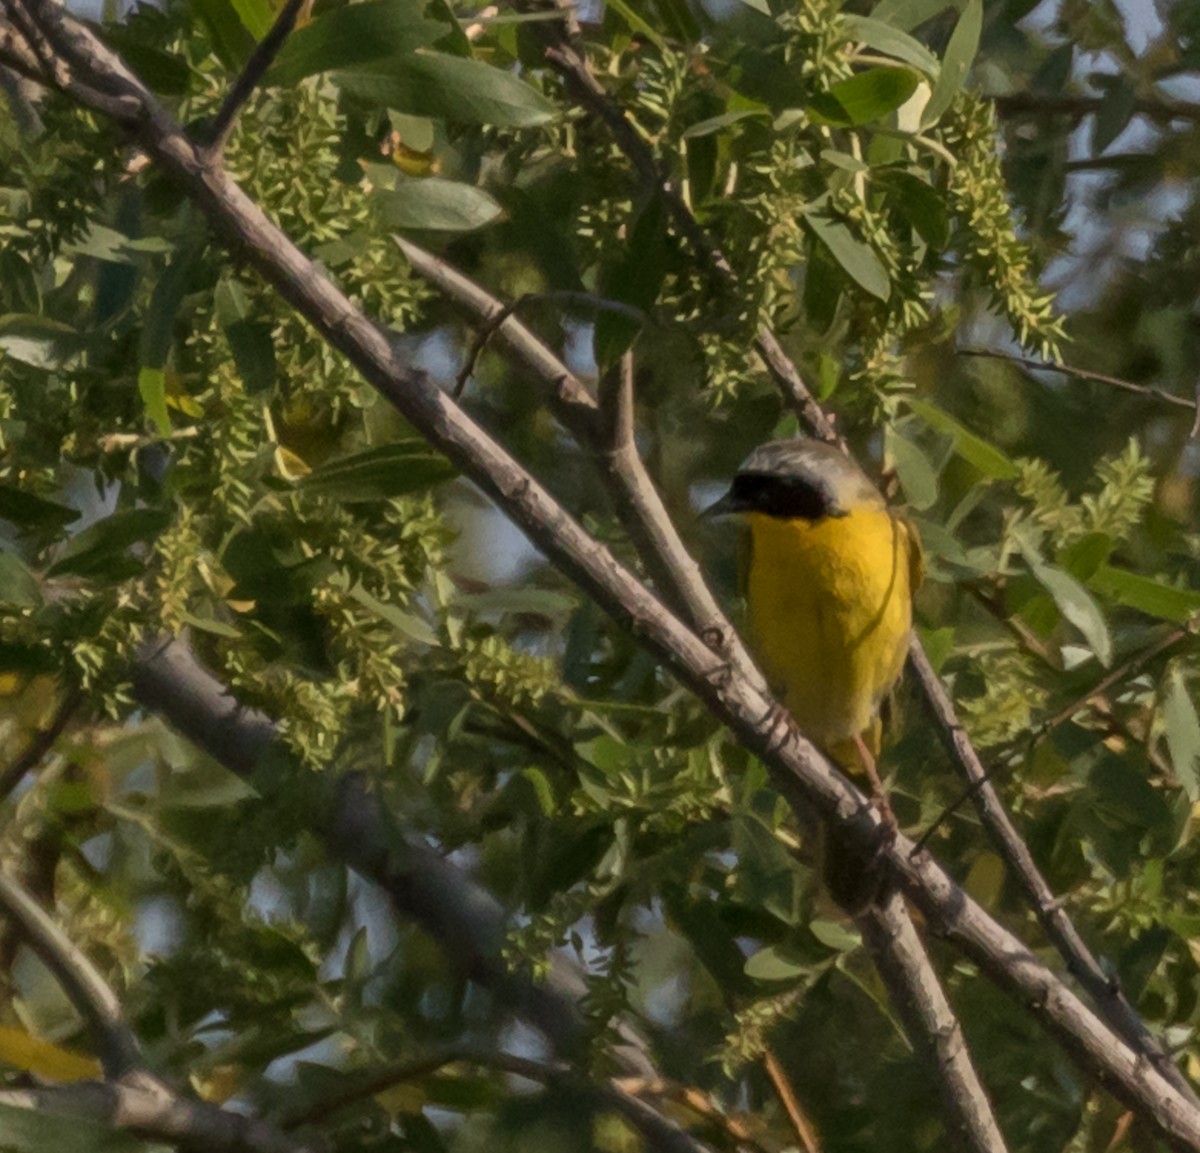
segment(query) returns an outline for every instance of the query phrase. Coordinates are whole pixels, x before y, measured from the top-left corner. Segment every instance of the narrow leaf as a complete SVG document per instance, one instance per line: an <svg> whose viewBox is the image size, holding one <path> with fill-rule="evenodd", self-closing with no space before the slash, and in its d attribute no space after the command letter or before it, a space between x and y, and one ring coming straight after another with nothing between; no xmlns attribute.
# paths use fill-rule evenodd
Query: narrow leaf
<svg viewBox="0 0 1200 1153"><path fill-rule="evenodd" d="M1179 666L1173 666L1161 685L1160 714L1173 768L1190 801L1200 801L1200 718Z"/></svg>
<svg viewBox="0 0 1200 1153"><path fill-rule="evenodd" d="M60 528L78 519L81 514L71 507L35 495L13 486L0 484L0 518L22 528Z"/></svg>
<svg viewBox="0 0 1200 1153"><path fill-rule="evenodd" d="M138 388L147 416L158 434L163 437L169 436L171 431L170 419L166 401L166 377L163 368L142 367L138 374Z"/></svg>
<svg viewBox="0 0 1200 1153"><path fill-rule="evenodd" d="M334 461L317 468L298 482L297 487L303 491L347 503L383 500L426 489L455 475L456 470L445 457L431 451L422 440L397 442Z"/></svg>
<svg viewBox="0 0 1200 1153"><path fill-rule="evenodd" d="M293 32L266 77L266 83L289 86L308 76L328 70L358 67L390 56L410 53L434 45L445 33L445 26L425 17L426 0L373 0L327 11L309 24Z"/></svg>
<svg viewBox="0 0 1200 1153"><path fill-rule="evenodd" d="M876 51L889 55L916 67L932 79L936 79L940 70L940 65L935 55L921 43L896 26L873 17L851 15L844 17L851 37Z"/></svg>
<svg viewBox="0 0 1200 1153"><path fill-rule="evenodd" d="M1112 644L1107 622L1097 602L1083 585L1068 573L1043 561L1032 546L1018 538L1019 547L1034 577L1050 595L1062 616L1080 632L1103 666L1110 666L1112 658Z"/></svg>
<svg viewBox="0 0 1200 1153"><path fill-rule="evenodd" d="M170 522L170 514L162 509L142 508L117 512L83 530L73 537L47 572L47 576L77 575L81 576L122 575L127 571L125 552L129 547L161 533Z"/></svg>
<svg viewBox="0 0 1200 1153"><path fill-rule="evenodd" d="M1124 606L1164 620L1185 623L1200 612L1200 592L1164 584L1152 578L1107 564L1102 564L1086 582L1092 590Z"/></svg>
<svg viewBox="0 0 1200 1153"><path fill-rule="evenodd" d="M935 123L949 107L961 89L978 50L983 20L983 0L969 0L952 34L943 59L940 73L922 117L922 123L927 126Z"/></svg>
<svg viewBox="0 0 1200 1153"><path fill-rule="evenodd" d="M955 450L961 457L989 478L999 480L1013 480L1019 475L1019 470L1012 460L999 449L971 432L952 417L928 402L913 397L904 397L904 402L934 430L947 434L952 438Z"/></svg>
<svg viewBox="0 0 1200 1153"><path fill-rule="evenodd" d="M466 232L482 227L499 216L503 209L488 193L471 185L433 177L424 179L400 177L393 188L378 190L374 197L380 221L386 228L454 232Z"/></svg>
<svg viewBox="0 0 1200 1153"><path fill-rule="evenodd" d="M489 124L504 127L531 127L547 122L556 110L546 98L514 74L475 60L423 50L391 57L363 67L334 73L336 83L344 90L385 107L420 116L428 116L468 124Z"/></svg>
<svg viewBox="0 0 1200 1153"><path fill-rule="evenodd" d="M0 551L0 604L6 604L20 608L35 608L41 603L41 594L37 579L20 558L11 552Z"/></svg>
<svg viewBox="0 0 1200 1153"><path fill-rule="evenodd" d="M891 284L885 268L873 249L851 233L845 224L815 211L805 216L805 221L812 233L827 249L837 263L851 279L867 292L881 300L886 300L890 297Z"/></svg>
<svg viewBox="0 0 1200 1153"><path fill-rule="evenodd" d="M820 119L832 124L847 126L856 126L878 120L900 107L911 97L920 82L918 75L908 68L873 68L835 84L828 92L815 95L809 103L810 111L815 111Z"/></svg>

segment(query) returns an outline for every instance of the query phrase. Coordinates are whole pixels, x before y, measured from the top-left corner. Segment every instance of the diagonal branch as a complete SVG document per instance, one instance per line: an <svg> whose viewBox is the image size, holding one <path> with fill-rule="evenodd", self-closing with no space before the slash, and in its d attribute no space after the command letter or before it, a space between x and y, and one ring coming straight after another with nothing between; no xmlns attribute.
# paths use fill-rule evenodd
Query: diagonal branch
<svg viewBox="0 0 1200 1153"><path fill-rule="evenodd" d="M631 436L613 437L611 405L607 414L589 389L537 335L513 315L513 310L457 269L403 237L393 238L413 268L495 335L496 341L512 360L540 379L554 402L556 414L579 444L592 450L616 510L647 569L664 598L703 636L714 651L725 656L741 675L762 687L764 683L755 663L706 584L697 565L684 544ZM623 381L617 394L623 406L632 404L632 381Z"/></svg>
<svg viewBox="0 0 1200 1153"><path fill-rule="evenodd" d="M1131 1045L1118 1036L1016 938L979 907L927 853L914 858L912 841L900 835L880 850L879 821L870 804L802 735L780 724L772 700L748 680L714 665L714 653L566 512L543 486L426 376L407 365L390 342L223 171L213 169L143 87L137 137L143 148L235 243L261 274L428 440L483 489L551 560L604 610L633 630L642 645L666 665L766 766L776 789L797 809L809 807L835 826L847 846L879 859L881 866L938 931L962 948L991 979L1040 1020L1091 1075L1155 1126L1173 1148L1200 1150L1200 1111ZM112 54L91 37L97 58ZM114 64L114 84L126 73Z"/></svg>
<svg viewBox="0 0 1200 1153"><path fill-rule="evenodd" d="M208 149L215 158L222 154L235 125L240 110L251 97L291 32L301 9L308 0L287 0L268 32L256 46L219 109L211 128Z"/></svg>
<svg viewBox="0 0 1200 1153"><path fill-rule="evenodd" d="M584 1040L583 1024L570 994L553 977L544 985L535 985L527 976L510 971L500 952L505 940L505 914L494 898L429 847L407 841L394 826L378 794L357 774L345 774L331 791L324 828L316 830L331 855L381 887L399 916L416 922L440 943L456 966L543 1033L561 1056L576 1054ZM200 665L183 641L158 642L145 648L133 670L133 692L140 705L164 717L177 730L235 774L252 781L265 756L274 749L285 755L274 723L262 713L241 706L220 681Z"/></svg>
<svg viewBox="0 0 1200 1153"><path fill-rule="evenodd" d="M663 1153L712 1153L711 1147L646 1102L617 1078L600 1084L585 1080L566 1063L538 1061L506 1052L453 1044L424 1056L401 1060L374 1070L285 1118L281 1126L288 1131L320 1122L345 1107L375 1096L389 1089L430 1074L450 1064L463 1063L496 1070L536 1082L551 1090L566 1088L590 1100L596 1108L619 1113L645 1137L651 1147Z"/></svg>
<svg viewBox="0 0 1200 1153"><path fill-rule="evenodd" d="M1147 1056L1198 1108L1200 1100L1121 993L1108 978L1048 886L1008 816L956 714L953 703L914 634L909 663L947 745L971 787L980 816L1044 925L1054 926L1048 934L1067 965L1120 1034ZM708 238L659 165L651 149L591 73L585 60L574 49L555 43L546 55L580 103L609 126L617 143L643 178L662 191L674 221L704 263L720 278L736 277L720 249ZM806 425L820 438L835 442L837 438L832 420L819 405L770 329L763 325L758 334L757 347L773 376Z"/></svg>
<svg viewBox="0 0 1200 1153"><path fill-rule="evenodd" d="M913 1042L928 1062L943 1098L943 1107L952 1124L947 1127L950 1139L968 1149L1004 1152L1006 1148L985 1090L971 1062L961 1028L899 894L891 892L858 919L868 948Z"/></svg>
<svg viewBox="0 0 1200 1153"><path fill-rule="evenodd" d="M51 917L16 880L0 871L0 907L19 927L28 944L55 976L72 1003L91 1028L106 1076L114 1081L142 1065L139 1043L125 1020L120 1000L84 952L75 945Z"/></svg>
<svg viewBox="0 0 1200 1153"><path fill-rule="evenodd" d="M88 1082L52 1087L0 1090L0 1107L32 1111L59 1117L64 1127L87 1121L155 1142L213 1153L323 1153L323 1145L293 1140L262 1121L209 1104L180 1097L162 1083L142 1077L136 1083ZM85 1133L75 1147L84 1148Z"/></svg>

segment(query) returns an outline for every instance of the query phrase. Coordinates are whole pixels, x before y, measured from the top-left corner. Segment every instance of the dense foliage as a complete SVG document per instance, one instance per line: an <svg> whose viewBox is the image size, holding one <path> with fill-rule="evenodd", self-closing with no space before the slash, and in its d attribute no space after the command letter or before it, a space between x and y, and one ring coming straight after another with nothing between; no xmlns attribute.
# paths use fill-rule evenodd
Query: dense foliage
<svg viewBox="0 0 1200 1153"><path fill-rule="evenodd" d="M768 1067L779 1066L827 1149L938 1149L945 1139L927 1069L913 1058L853 926L826 898L764 771L617 626L515 537L111 125L50 95L0 124L0 686L7 761L65 710L70 724L33 777L4 798L1 860L47 902L120 992L157 1068L209 1098L294 1111L383 1064L452 1044L538 1055L542 1044L423 930L401 919L312 836L332 778L362 772L408 834L468 869L505 907L513 969L576 966L595 1070L609 1074L630 1022L677 1093L678 1116L716 1147L786 1148L798 1139ZM737 608L733 530L695 517L752 445L799 426L752 348L759 325L772 326L851 442L922 532L928 571L917 605L921 634L1050 883L1187 1072L1200 1074L1200 949L1193 811L1200 798L1200 738L1190 620L1200 608L1191 398L1200 363L1194 316L1200 236L1192 194L1200 111L1172 89L1200 69L1194 8L1166 5L1159 27L1130 29L1113 4L914 0L693 3L614 1L581 33L594 71L730 266L686 234L598 117L576 107L543 53L553 9L456 14L440 0L317 1L240 117L227 163L248 194L604 539L633 561L586 451L564 436L535 381L503 359L403 258L395 231L436 250L519 312L584 377L603 375L633 348L639 448L722 598ZM603 1108L469 1060L420 1069L387 1092L355 1098L327 1124L338 1149L632 1148L637 1135ZM1153 1148L1115 1104L962 961L942 967L1012 1149ZM268 0L175 0L105 23L103 33L191 130L202 134L272 15ZM181 633L238 698L276 719L288 749L250 788L133 704L128 671L140 644ZM922 831L963 789L911 689L901 689L882 766L902 825ZM13 1083L32 1068L25 1036L85 1048L73 1009L11 934L0 937ZM930 844L975 897L1041 947L1032 919L968 806L943 823ZM978 344L1120 377L1125 387L958 352Z"/></svg>

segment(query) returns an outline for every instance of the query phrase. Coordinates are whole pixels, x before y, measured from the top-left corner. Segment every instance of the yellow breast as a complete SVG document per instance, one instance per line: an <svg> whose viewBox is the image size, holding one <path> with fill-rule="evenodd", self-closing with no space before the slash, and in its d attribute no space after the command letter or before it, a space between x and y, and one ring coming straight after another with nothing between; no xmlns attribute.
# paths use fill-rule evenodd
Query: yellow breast
<svg viewBox="0 0 1200 1153"><path fill-rule="evenodd" d="M851 767L856 760L851 741L860 734L871 748L878 748L878 707L901 673L910 638L912 589L911 558L914 545L907 528L884 508L864 507L843 516L816 520L784 519L753 512L750 516L751 554L747 577L750 636L764 671L805 734L831 756Z"/></svg>

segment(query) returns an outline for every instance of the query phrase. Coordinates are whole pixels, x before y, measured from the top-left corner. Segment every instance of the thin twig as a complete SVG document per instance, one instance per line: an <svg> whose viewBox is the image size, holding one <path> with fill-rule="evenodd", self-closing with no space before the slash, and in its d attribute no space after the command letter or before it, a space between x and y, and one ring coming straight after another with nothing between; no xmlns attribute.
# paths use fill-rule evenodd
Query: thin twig
<svg viewBox="0 0 1200 1153"><path fill-rule="evenodd" d="M19 784L28 772L37 767L52 748L69 724L74 714L82 702L82 695L78 689L72 689L60 704L47 728L38 731L26 747L11 764L0 771L0 800L7 797Z"/></svg>
<svg viewBox="0 0 1200 1153"><path fill-rule="evenodd" d="M546 58L562 76L577 99L608 126L618 146L643 179L662 194L675 227L711 269L720 284L728 290L737 285L737 276L723 252L706 234L682 196L676 191L651 149L592 74L585 59L570 46L561 42L546 48ZM764 324L758 332L757 347L770 371L800 416L821 438L835 443L838 439L832 422L824 413L773 333ZM968 1078L960 1083L952 1081L952 1089L945 1094L945 1105L951 1118L951 1130L961 1127L970 1135L974 1148L996 1150L1004 1148L987 1100L980 1087L977 1098L966 1105L958 1099ZM911 935L904 938L920 953L923 948L902 902L892 905L891 918L906 922ZM970 1058L963 1043L956 1060L967 1066L976 1086L979 1082L970 1066ZM922 957L926 976L938 981L927 958ZM967 1125L966 1118L986 1118L980 1125ZM921 1018L914 1018L914 1025L920 1028Z"/></svg>
<svg viewBox="0 0 1200 1153"><path fill-rule="evenodd" d="M648 318L641 310L621 302L589 293L565 290L542 293L528 293L499 308L479 330L469 349L451 394L457 399L461 396L469 379L475 372L479 356L490 341L504 326L507 321L528 305L537 303L552 302L567 305L579 305L598 311L613 312L643 324ZM409 247L401 242L402 249Z"/></svg>
<svg viewBox="0 0 1200 1153"><path fill-rule="evenodd" d="M286 0L271 28L256 46L223 102L212 124L208 151L211 156L218 157L222 154L235 125L238 114L243 106L250 98L290 34L301 9L308 0Z"/></svg>
<svg viewBox="0 0 1200 1153"><path fill-rule="evenodd" d="M344 1108L374 1097L388 1089L428 1075L448 1065L461 1062L521 1077L550 1088L567 1087L591 1099L597 1106L617 1111L639 1130L653 1148L663 1153L711 1153L710 1147L626 1088L619 1079L598 1085L582 1078L563 1062L542 1062L500 1051L462 1045L451 1045L425 1056L400 1061L369 1072L359 1080L340 1087L333 1093L286 1116L280 1123L285 1132L320 1122Z"/></svg>
<svg viewBox="0 0 1200 1153"><path fill-rule="evenodd" d="M722 660L757 685L764 683L749 653L721 609L679 535L655 485L632 441L614 456L597 400L590 390L539 337L515 317L515 307L507 306L458 270L408 240L396 235L394 239L414 269L495 333L495 339L513 359L541 380L549 389L559 417L579 443L594 453L616 510L662 596L696 628Z"/></svg>
<svg viewBox="0 0 1200 1153"><path fill-rule="evenodd" d="M1025 92L993 98L998 114L1005 117L1034 114L1041 115L1065 115L1079 118L1101 112L1106 106L1108 98L1101 96L1071 95L1048 95ZM1159 97L1140 96L1134 99L1133 112L1158 120L1200 120L1200 103Z"/></svg>
<svg viewBox="0 0 1200 1153"><path fill-rule="evenodd" d="M107 1078L117 1080L142 1065L138 1042L125 1020L120 1000L88 957L69 938L51 917L13 877L0 871L0 908L18 924L27 942L46 966L52 971L75 1008L88 1023L94 1033L98 1053Z"/></svg>
<svg viewBox="0 0 1200 1153"><path fill-rule="evenodd" d="M982 821L1032 907L1042 929L1063 958L1070 973L1076 978L1108 1021L1125 1040L1142 1052L1179 1092L1194 1101L1194 1091L1165 1053L1125 996L1118 983L1105 972L1036 865L1027 846L1014 825L969 738L958 719L950 697L924 651L914 645L908 663L924 687L927 703L950 749L967 774L971 793Z"/></svg>
<svg viewBox="0 0 1200 1153"><path fill-rule="evenodd" d="M958 762L970 782L979 782L975 795L982 820L993 832L1001 851L1019 876L1040 920L1054 924L1052 938L1071 972L1088 976L1084 986L1123 1037L1143 1052L1194 1106L1200 1107L1200 1100L1175 1067L1163 1055L1160 1047L1120 992L1106 978L1064 910L1055 901L991 785L945 691L915 634L911 648L911 666ZM552 65L564 76L577 98L606 123L637 171L664 193L673 219L700 256L722 277L736 276L722 253L710 242L684 202L671 187L650 149L594 77L579 54L561 47L547 52ZM805 422L820 437L835 442L837 432L772 333L764 327L757 343L772 374Z"/></svg>
<svg viewBox="0 0 1200 1153"><path fill-rule="evenodd" d="M779 1098L806 1153L821 1153L821 1144L819 1136L814 1126L801 1107L794 1090L783 1068L772 1050L768 1047L763 1054L762 1061L766 1072Z"/></svg>
<svg viewBox="0 0 1200 1153"><path fill-rule="evenodd" d="M793 807L811 809L837 826L843 839L868 853L878 845L879 822L868 801L801 735L775 723L771 699L745 678L713 669L711 648L658 601L640 581L566 512L542 485L426 376L406 364L393 344L221 169L204 164L194 145L165 114L145 115L139 116L138 142L262 274L418 431L479 485L550 560L597 602L601 609L633 627L640 643L702 701L766 767L774 785ZM1175 1149L1200 1149L1200 1109L1135 1048L1112 1031L1016 937L987 914L928 853L912 859L910 841L901 834L878 855L886 874L922 912L934 931L957 943L991 980L1010 991L1027 1012L1042 1022L1090 1074L1104 1078L1107 1089L1147 1119ZM78 28L100 62L112 54L85 29ZM153 106L153 97L143 89L143 109Z"/></svg>
<svg viewBox="0 0 1200 1153"><path fill-rule="evenodd" d="M1141 669L1144 665L1195 632L1197 617L1191 622L1170 632L1114 669L1088 690L1066 706L1036 726L1034 736L1040 738L1068 721L1091 701L1107 693L1109 689Z"/></svg>
<svg viewBox="0 0 1200 1153"><path fill-rule="evenodd" d="M1171 393L1157 386L1143 385L1113 376L1064 364L1051 363L994 350L975 348L957 349L958 355L1002 360L1035 371L1053 372L1083 380L1105 384L1118 389L1158 400L1164 403L1190 410L1198 410L1197 401Z"/></svg>
<svg viewBox="0 0 1200 1153"><path fill-rule="evenodd" d="M890 893L857 918L866 944L890 994L890 1001L902 1018L914 1047L925 1055L940 1091L948 1121L946 1131L951 1140L972 1151L1004 1152L1006 1148L985 1090L968 1055L962 1031L899 893Z"/></svg>

